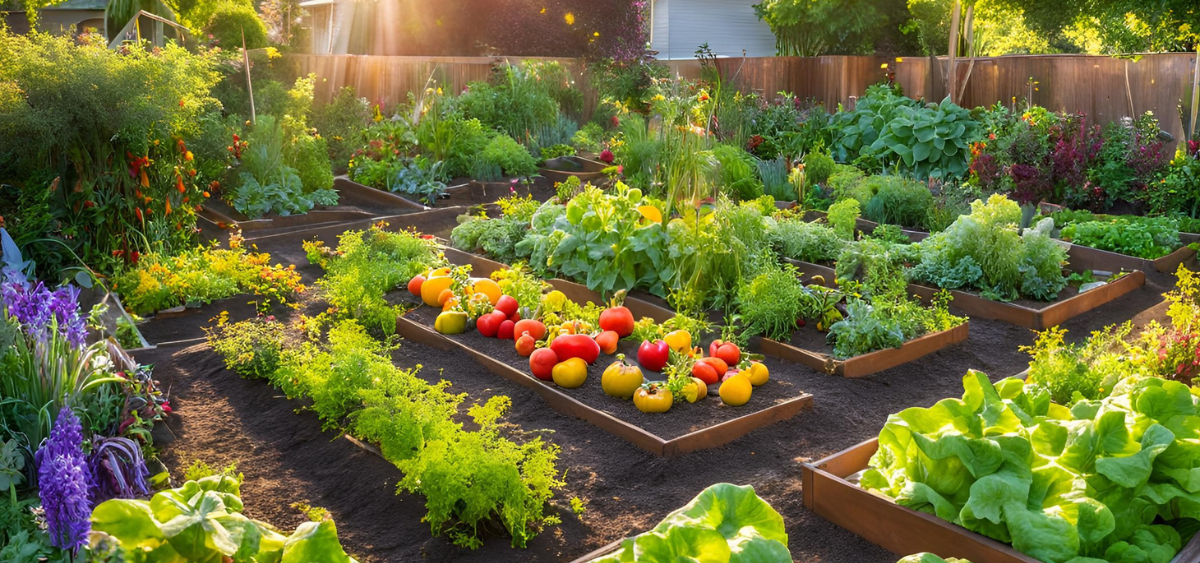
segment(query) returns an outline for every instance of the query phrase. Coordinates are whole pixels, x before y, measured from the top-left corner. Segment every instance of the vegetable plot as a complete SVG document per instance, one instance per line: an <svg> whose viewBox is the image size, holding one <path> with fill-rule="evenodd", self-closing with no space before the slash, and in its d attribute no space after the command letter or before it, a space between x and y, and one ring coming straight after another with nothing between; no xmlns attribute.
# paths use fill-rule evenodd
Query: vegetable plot
<svg viewBox="0 0 1200 563"><path fill-rule="evenodd" d="M652 530L623 541L618 552L594 560L589 563L616 563L686 561L702 561L706 563L738 563L791 561L783 519L770 505L755 495L753 487L720 483L707 488L685 506L670 514Z"/></svg>
<svg viewBox="0 0 1200 563"><path fill-rule="evenodd" d="M1200 422L1200 400L1183 383L1153 378L1123 380L1104 400L1080 400L1070 407L1054 404L1047 389L1010 378L991 385L984 373L972 372L965 377L963 399L946 399L929 408L912 408L891 416L879 437L880 448L862 477L862 486L894 498L898 504L932 514L998 540L1011 543L1018 550L1048 563L1148 562L1167 563L1181 547L1181 536L1173 525L1200 516L1200 448L1196 444Z"/></svg>

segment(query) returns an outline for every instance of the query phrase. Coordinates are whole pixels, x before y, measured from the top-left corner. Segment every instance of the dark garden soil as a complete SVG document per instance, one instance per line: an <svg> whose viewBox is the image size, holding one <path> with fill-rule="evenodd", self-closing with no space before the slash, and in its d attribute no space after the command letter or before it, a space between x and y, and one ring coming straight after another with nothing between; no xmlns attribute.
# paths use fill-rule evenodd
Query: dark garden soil
<svg viewBox="0 0 1200 563"><path fill-rule="evenodd" d="M177 439L163 448L163 460L177 476L196 458L215 465L237 461L246 478L243 490L248 515L291 529L305 519L291 504L305 502L331 510L346 548L366 562L565 562L615 540L643 531L717 481L750 485L784 517L794 560L815 563L893 563L899 558L808 512L802 502L800 463L818 459L876 436L890 413L962 394L961 379L970 368L985 371L995 380L1024 371L1028 358L1017 347L1033 343L1033 331L994 321L972 320L969 340L908 364L856 380L824 375L799 366L771 366L772 377L814 394L814 408L786 421L762 428L725 446L668 459L656 457L589 424L557 413L532 391L485 371L463 352L437 350L406 341L394 355L398 366L422 365L421 377L447 380L473 404L500 393L513 399L508 421L528 432L538 432L562 448L558 467L566 471L566 487L555 497L551 511L560 515L564 524L545 530L524 550L512 549L504 536L489 537L477 552L454 547L443 537L435 537L420 520L425 512L421 496L394 494L399 472L382 459L359 449L333 431L323 432L316 416L262 381L247 381L224 369L220 359L203 343L165 346L138 354L139 361L156 364L156 376L170 393L175 412L170 425ZM1165 315L1159 295L1171 287L1174 278L1149 272L1146 286L1064 324L1074 341L1106 325L1133 319L1137 327ZM201 325L221 311L217 303L187 317L152 320L141 328L149 340L161 342L189 334L202 336ZM304 264L299 237L278 237L258 244L278 260ZM586 513L577 518L566 507L573 496L586 502ZM306 282L315 274L302 267ZM320 311L319 302L306 308Z"/></svg>
<svg viewBox="0 0 1200 563"><path fill-rule="evenodd" d="M487 183L485 190L473 189L467 184L471 181L467 178L457 178L448 183L449 189L446 197L439 198L433 207L470 206L493 202L504 197L507 197L513 193L509 187L510 181ZM536 201L544 202L556 196L556 191L552 181L542 177L534 177L528 191ZM518 190L523 189L518 186Z"/></svg>
<svg viewBox="0 0 1200 563"><path fill-rule="evenodd" d="M723 404L718 395L719 383L709 386L708 397L691 404L677 404L667 413L643 413L636 409L632 402L613 398L603 392L600 382L603 372L616 358L602 354L594 365L589 366L587 379L583 386L575 389L563 389L567 394L589 406L642 428L664 439L668 440L764 409L797 397L806 392L808 381L814 375L812 371L797 365L770 359L766 363L772 376L767 383L754 389L749 403L740 407L730 407ZM475 330L451 337L474 349L526 373L530 373L528 359L517 354L513 341L484 337ZM431 328L438 312L436 308L421 306L405 315ZM620 341L617 352L625 355L630 363L636 365L637 343ZM643 376L649 381L666 379L663 375L643 368ZM554 386L553 381L544 384Z"/></svg>

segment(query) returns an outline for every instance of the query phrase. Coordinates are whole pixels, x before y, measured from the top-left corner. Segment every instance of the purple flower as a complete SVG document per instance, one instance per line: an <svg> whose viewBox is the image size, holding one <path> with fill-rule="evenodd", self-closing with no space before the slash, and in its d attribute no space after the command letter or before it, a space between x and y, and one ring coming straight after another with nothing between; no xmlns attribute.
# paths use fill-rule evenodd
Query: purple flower
<svg viewBox="0 0 1200 563"><path fill-rule="evenodd" d="M79 420L69 407L64 406L60 412L49 437L35 455L35 462L38 468L38 479L39 493L52 545L65 550L73 550L86 544L90 530L90 478L82 447L82 428Z"/></svg>
<svg viewBox="0 0 1200 563"><path fill-rule="evenodd" d="M27 288L15 283L7 282L0 286L0 299L7 308L8 314L19 322L30 337L42 342L46 341L50 335L51 326L57 326L58 333L76 347L84 346L87 333L86 322L80 312L78 301L80 290L76 287L70 285L51 291L40 282L32 288Z"/></svg>

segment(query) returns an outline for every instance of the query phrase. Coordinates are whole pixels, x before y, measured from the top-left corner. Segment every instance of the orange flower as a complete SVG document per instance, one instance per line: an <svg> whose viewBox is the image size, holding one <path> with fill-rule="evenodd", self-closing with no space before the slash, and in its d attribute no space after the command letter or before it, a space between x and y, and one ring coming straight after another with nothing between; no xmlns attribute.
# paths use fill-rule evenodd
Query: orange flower
<svg viewBox="0 0 1200 563"><path fill-rule="evenodd" d="M166 202L165 211L165 215L170 215L172 210L171 205L169 199Z"/></svg>
<svg viewBox="0 0 1200 563"><path fill-rule="evenodd" d="M137 217L144 225L144 217L141 208L136 208L135 211Z"/></svg>

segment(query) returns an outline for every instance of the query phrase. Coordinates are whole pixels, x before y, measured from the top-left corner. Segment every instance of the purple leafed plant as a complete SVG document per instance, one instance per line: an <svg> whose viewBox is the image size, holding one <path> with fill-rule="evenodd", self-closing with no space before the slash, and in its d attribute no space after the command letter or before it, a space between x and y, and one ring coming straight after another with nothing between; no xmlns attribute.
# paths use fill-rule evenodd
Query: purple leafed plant
<svg viewBox="0 0 1200 563"><path fill-rule="evenodd" d="M65 550L73 550L87 543L90 530L90 477L82 448L82 428L79 420L69 407L64 406L60 412L49 437L34 456L38 470L39 495L45 515L52 545Z"/></svg>
<svg viewBox="0 0 1200 563"><path fill-rule="evenodd" d="M149 474L142 456L140 447L130 439L121 437L108 437L93 440L93 451L89 459L93 487L91 501L94 506L114 498L131 499L150 495L150 491L146 480Z"/></svg>
<svg viewBox="0 0 1200 563"><path fill-rule="evenodd" d="M53 291L49 290L40 282L30 289L13 282L7 282L0 286L0 297L7 308L8 314L19 322L30 337L42 342L47 341L53 323L57 325L57 329L64 338L74 346L81 347L85 344L87 331L86 321L80 313L78 301L80 290L76 287L68 285Z"/></svg>

